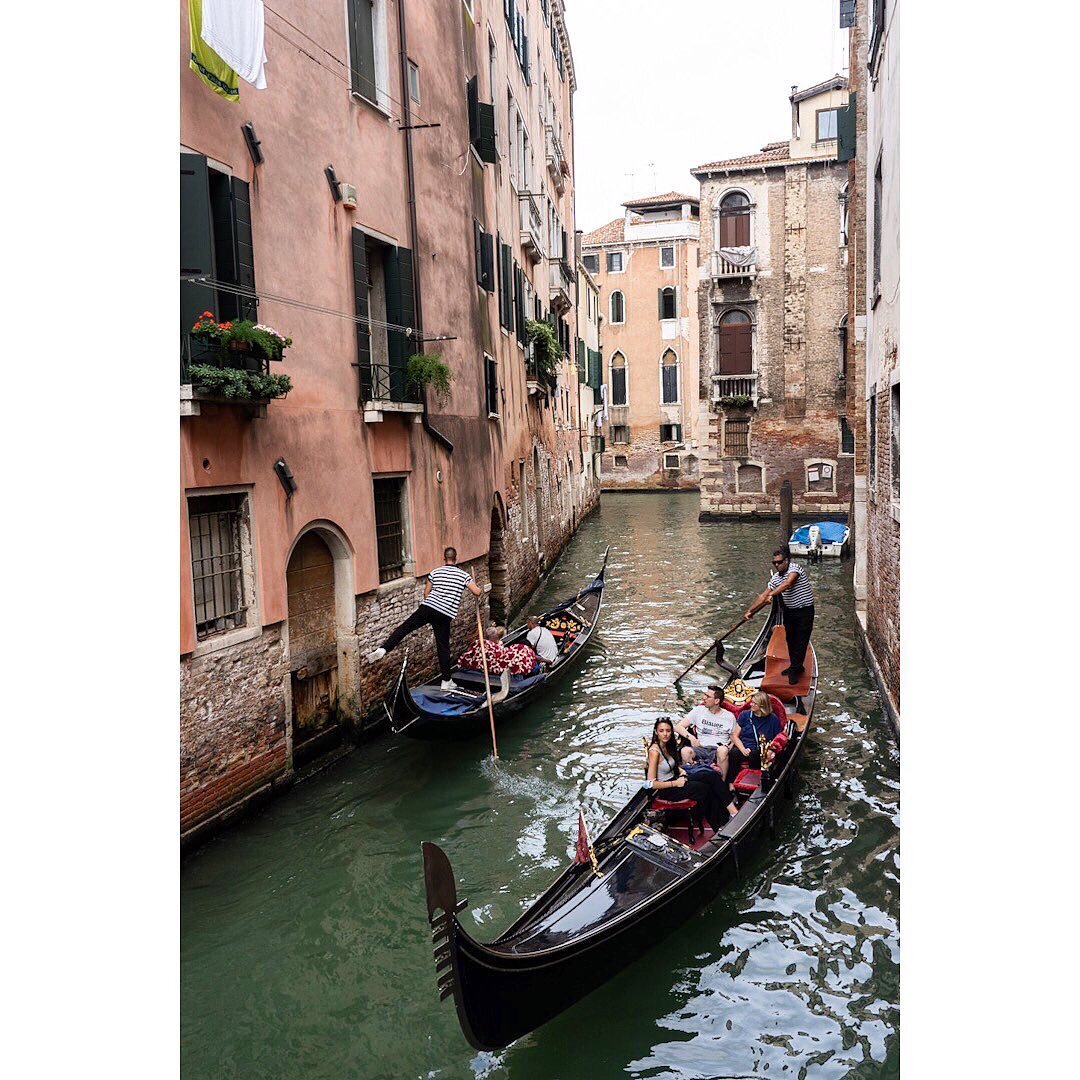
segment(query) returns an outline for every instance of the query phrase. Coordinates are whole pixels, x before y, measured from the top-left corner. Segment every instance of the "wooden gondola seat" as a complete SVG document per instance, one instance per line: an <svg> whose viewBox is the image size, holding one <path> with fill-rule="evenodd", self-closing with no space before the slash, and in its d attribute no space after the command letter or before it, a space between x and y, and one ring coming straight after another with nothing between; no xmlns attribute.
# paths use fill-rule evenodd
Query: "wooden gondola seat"
<svg viewBox="0 0 1080 1080"><path fill-rule="evenodd" d="M685 814L690 842L693 843L695 830L695 813L698 809L698 802L693 799L668 800L656 795L650 804L650 809L659 811L675 813L681 815Z"/></svg>
<svg viewBox="0 0 1080 1080"><path fill-rule="evenodd" d="M804 666L804 671L795 685L788 683L788 677L780 674L790 663L785 628L780 625L773 628L766 652L766 670L761 686L762 690L785 701L809 692L814 661L813 646L808 645Z"/></svg>

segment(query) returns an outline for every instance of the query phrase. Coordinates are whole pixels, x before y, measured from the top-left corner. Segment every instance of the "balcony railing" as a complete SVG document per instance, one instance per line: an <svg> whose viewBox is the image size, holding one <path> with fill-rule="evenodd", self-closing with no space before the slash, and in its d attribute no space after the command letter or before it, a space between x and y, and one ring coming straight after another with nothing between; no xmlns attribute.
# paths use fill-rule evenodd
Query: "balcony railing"
<svg viewBox="0 0 1080 1080"><path fill-rule="evenodd" d="M712 379L712 402L717 403L726 398L748 398L752 406L756 408L758 404L758 373L732 375L726 374L713 374Z"/></svg>
<svg viewBox="0 0 1080 1080"><path fill-rule="evenodd" d="M553 261L549 263L550 285L550 299L552 304L563 310L568 310L573 306L572 293L572 277L568 265L563 261Z"/></svg>
<svg viewBox="0 0 1080 1080"><path fill-rule="evenodd" d="M753 278L757 276L756 249L751 249L748 255L736 262L724 257L720 252L712 252L711 257L711 275L714 280L745 278ZM745 260L745 265L738 265Z"/></svg>
<svg viewBox="0 0 1080 1080"><path fill-rule="evenodd" d="M557 189L560 194L564 192L565 179L569 174L569 166L560 141L556 135L552 125L546 125L546 143L548 168Z"/></svg>
<svg viewBox="0 0 1080 1080"><path fill-rule="evenodd" d="M543 217L540 211L535 198L531 193L520 193L519 198L520 226L520 241L527 255L534 264L544 257L543 232Z"/></svg>
<svg viewBox="0 0 1080 1080"><path fill-rule="evenodd" d="M191 367L198 365L207 365L266 375L270 374L270 361L264 358L240 353L223 352L222 348L203 337L195 335L188 331L182 331L180 338L180 414L188 416L200 414L199 402L219 402L227 400L192 385ZM227 399L228 403L248 407L248 411L253 415L265 416L266 398L234 397Z"/></svg>
<svg viewBox="0 0 1080 1080"><path fill-rule="evenodd" d="M387 403L393 403L420 406L421 400L419 389L415 385L407 383L405 364L378 363L360 364L361 397L363 402L377 408Z"/></svg>
<svg viewBox="0 0 1080 1080"><path fill-rule="evenodd" d="M532 344L528 347L525 357L525 365L527 389L529 393L533 395L546 394L555 388L557 381L557 375L545 373L538 368L535 356L536 345Z"/></svg>

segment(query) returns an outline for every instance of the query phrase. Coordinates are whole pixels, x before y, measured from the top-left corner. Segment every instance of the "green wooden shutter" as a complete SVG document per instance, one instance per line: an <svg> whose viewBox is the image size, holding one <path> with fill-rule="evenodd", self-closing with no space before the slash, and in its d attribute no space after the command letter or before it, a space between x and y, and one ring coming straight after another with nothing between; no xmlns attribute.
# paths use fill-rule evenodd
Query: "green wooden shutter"
<svg viewBox="0 0 1080 1080"><path fill-rule="evenodd" d="M663 302L663 290L661 287L658 291L658 318L662 321L664 317Z"/></svg>
<svg viewBox="0 0 1080 1080"><path fill-rule="evenodd" d="M253 294L256 292L249 184L234 177L231 184L236 283L239 287ZM239 316L244 319L257 321L257 299L252 296L238 298Z"/></svg>
<svg viewBox="0 0 1080 1080"><path fill-rule="evenodd" d="M852 91L849 95L849 102L846 107L838 109L837 116L838 151L838 162L844 162L854 159L856 152L856 93Z"/></svg>
<svg viewBox="0 0 1080 1080"><path fill-rule="evenodd" d="M360 383L360 392L358 407L362 407L364 402L372 399L372 382L370 329L367 321L369 316L368 287L369 282L366 252L366 241L364 232L354 228L351 235L352 247L352 265L356 323L357 361Z"/></svg>
<svg viewBox="0 0 1080 1080"><path fill-rule="evenodd" d="M467 83L466 89L468 126L470 142L475 148L478 144L480 132L478 88L478 76L473 76Z"/></svg>
<svg viewBox="0 0 1080 1080"><path fill-rule="evenodd" d="M482 244L481 238L483 231L478 221L474 218L474 270L477 283L482 285L483 279L482 254L481 256Z"/></svg>
<svg viewBox="0 0 1080 1080"><path fill-rule="evenodd" d="M385 261L385 271L387 322L393 325L411 328L416 326L412 251L405 248L389 248ZM416 388L407 386L405 376L406 363L410 356L418 351L414 339L407 337L404 330L388 329L387 335L388 347L390 398L394 401L419 401L419 396Z"/></svg>
<svg viewBox="0 0 1080 1080"><path fill-rule="evenodd" d="M475 143L478 154L482 161L489 163L495 163L498 157L495 126L495 107L493 103L477 102L477 112L478 134Z"/></svg>
<svg viewBox="0 0 1080 1080"><path fill-rule="evenodd" d="M374 56L373 0L348 0L349 36L351 75L350 84L352 91L373 102L377 102Z"/></svg>
<svg viewBox="0 0 1080 1080"><path fill-rule="evenodd" d="M494 257L494 248L492 235L482 231L480 238L481 250L481 285L488 293L495 292Z"/></svg>
<svg viewBox="0 0 1080 1080"><path fill-rule="evenodd" d="M514 317L514 327L518 341L523 344L525 340L524 325L524 300L523 277L519 267L515 262L513 266L513 281L514 293L513 297Z"/></svg>
<svg viewBox="0 0 1080 1080"><path fill-rule="evenodd" d="M180 226L180 278L191 276L215 277L214 266L207 161L202 155L180 153L180 187L181 203ZM205 310L213 310L215 302L215 291L208 287L181 280L180 290L181 312L181 333L187 333Z"/></svg>

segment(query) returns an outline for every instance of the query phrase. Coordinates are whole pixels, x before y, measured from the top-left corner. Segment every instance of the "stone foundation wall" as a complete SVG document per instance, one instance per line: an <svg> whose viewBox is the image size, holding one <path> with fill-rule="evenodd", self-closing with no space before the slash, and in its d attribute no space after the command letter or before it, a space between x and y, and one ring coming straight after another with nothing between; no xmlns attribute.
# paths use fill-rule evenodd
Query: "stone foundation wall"
<svg viewBox="0 0 1080 1080"><path fill-rule="evenodd" d="M182 834L228 807L235 804L288 771L286 741L286 679L288 668L280 625L266 628L259 637L198 657L181 658L180 761L180 809Z"/></svg>

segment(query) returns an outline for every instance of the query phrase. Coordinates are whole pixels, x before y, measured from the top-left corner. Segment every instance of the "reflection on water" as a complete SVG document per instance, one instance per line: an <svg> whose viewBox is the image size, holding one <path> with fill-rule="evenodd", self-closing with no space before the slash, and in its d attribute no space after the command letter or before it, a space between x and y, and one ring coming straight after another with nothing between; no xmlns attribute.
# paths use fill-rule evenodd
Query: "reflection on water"
<svg viewBox="0 0 1080 1080"><path fill-rule="evenodd" d="M482 941L496 937L571 858L579 804L594 835L641 781L642 739L656 715L690 708L713 672L705 663L675 692L670 681L716 632L733 624L766 581L777 526L765 522L698 526L693 495L604 495L602 511L584 523L533 605L559 600L594 574L605 546L611 547L601 628L575 677L499 729L499 763L483 741L439 748L385 735L271 805L264 813L197 852L182 869L182 1061L188 1077L541 1078L693 1078L759 1075L892 1077L898 1075L899 764L897 751L854 638L849 562L810 568L818 600L815 630L822 690L795 800L778 820L777 834L715 901L601 989L504 1052L478 1055L463 1041L451 1002L438 1004L422 883L419 841L431 839L446 849L469 904L463 916ZM729 638L729 656L741 655L759 627L761 616Z"/></svg>

